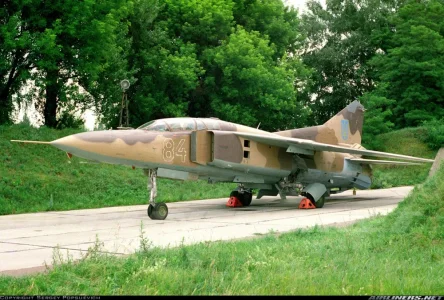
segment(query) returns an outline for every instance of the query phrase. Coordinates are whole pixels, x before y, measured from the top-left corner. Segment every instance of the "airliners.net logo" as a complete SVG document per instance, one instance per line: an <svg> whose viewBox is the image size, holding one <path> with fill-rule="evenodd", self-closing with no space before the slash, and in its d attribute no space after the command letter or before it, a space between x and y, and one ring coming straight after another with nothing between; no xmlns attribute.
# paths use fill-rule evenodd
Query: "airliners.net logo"
<svg viewBox="0 0 444 300"><path fill-rule="evenodd" d="M368 300L443 300L444 296L372 296L368 298L370 299Z"/></svg>

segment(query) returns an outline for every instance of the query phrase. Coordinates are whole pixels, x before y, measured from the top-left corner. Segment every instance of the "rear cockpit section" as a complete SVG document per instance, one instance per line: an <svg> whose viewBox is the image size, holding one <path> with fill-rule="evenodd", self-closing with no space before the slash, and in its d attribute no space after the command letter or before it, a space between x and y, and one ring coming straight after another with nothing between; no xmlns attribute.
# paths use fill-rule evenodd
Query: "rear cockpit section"
<svg viewBox="0 0 444 300"><path fill-rule="evenodd" d="M168 118L162 119L154 120L144 124L137 128L142 130L163 132L167 131L171 132L182 131L208 130L221 130L221 123L227 123L216 119L202 118ZM231 126L234 128L236 126Z"/></svg>
<svg viewBox="0 0 444 300"><path fill-rule="evenodd" d="M154 120L144 124L136 129L143 130L161 132L197 131L201 130L218 131L233 131L267 135L272 135L272 133L255 128L220 120L215 118L198 118L181 117L177 118L170 118L160 119Z"/></svg>

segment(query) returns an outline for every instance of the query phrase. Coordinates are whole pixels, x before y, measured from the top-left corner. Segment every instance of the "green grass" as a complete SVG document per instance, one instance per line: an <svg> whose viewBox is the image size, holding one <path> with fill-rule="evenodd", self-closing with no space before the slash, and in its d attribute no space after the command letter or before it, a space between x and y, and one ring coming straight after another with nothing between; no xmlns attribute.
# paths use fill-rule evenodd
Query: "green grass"
<svg viewBox="0 0 444 300"><path fill-rule="evenodd" d="M53 269L45 273L19 278L0 276L0 294L17 295L41 294L64 295L108 295L144 294L149 295L233 295L242 294L253 295L266 294L271 295L310 294L341 295L444 295L444 163L434 177L428 179L423 185L415 187L413 191L392 213L385 217L377 216L345 228L325 228L319 227L279 235L271 234L256 239L232 242L205 243L169 249L149 248L149 241L142 239L144 245L138 253L125 258L118 258L102 254L98 251L100 243L89 253L89 257L77 263L69 262L55 265Z"/></svg>
<svg viewBox="0 0 444 300"><path fill-rule="evenodd" d="M68 159L66 153L48 145L10 143L11 139L50 141L79 132L71 129L61 130L54 130L43 127L39 129L32 128L24 125L0 126L0 215L30 212L64 210L142 204L148 204L147 178L139 168L132 171L132 167L104 164L83 164L85 160L75 157ZM236 184L230 184L220 183L211 185L203 181L177 181L165 179L158 179L158 200L166 202L200 199L227 197Z"/></svg>
<svg viewBox="0 0 444 300"><path fill-rule="evenodd" d="M401 130L395 131L378 136L373 143L376 147L370 150L381 151L426 158L434 159L438 150L430 150L421 138L425 135L424 128L406 128ZM371 188L387 188L399 186L412 185L424 182L428 175L432 164L427 163L416 166L373 165L373 180Z"/></svg>

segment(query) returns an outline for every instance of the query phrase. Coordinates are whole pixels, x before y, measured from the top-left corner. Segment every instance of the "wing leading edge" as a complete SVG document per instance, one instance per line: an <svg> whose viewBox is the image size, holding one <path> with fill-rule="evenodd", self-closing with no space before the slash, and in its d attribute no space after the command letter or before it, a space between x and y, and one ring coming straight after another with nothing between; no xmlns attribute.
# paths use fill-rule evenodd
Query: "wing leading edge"
<svg viewBox="0 0 444 300"><path fill-rule="evenodd" d="M351 148L336 145L326 144L309 140L285 137L276 135L263 135L241 132L226 132L245 138L266 144L286 148L293 147L311 151L321 151L345 153L375 157L389 158L424 163L433 163L434 159L428 159L392 153L375 151L371 150ZM376 164L375 160L368 160L360 159L362 163Z"/></svg>
<svg viewBox="0 0 444 300"><path fill-rule="evenodd" d="M349 161L358 163L363 164L369 164L374 165L378 164L382 165L386 164L397 165L419 165L422 163L410 162L397 161L379 160L364 159L358 158L344 158Z"/></svg>

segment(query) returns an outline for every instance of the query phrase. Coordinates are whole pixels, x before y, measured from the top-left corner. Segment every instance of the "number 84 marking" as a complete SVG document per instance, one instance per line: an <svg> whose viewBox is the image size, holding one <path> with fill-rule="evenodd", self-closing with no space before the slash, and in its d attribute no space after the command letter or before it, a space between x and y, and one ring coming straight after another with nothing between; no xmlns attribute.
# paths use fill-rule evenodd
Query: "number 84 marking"
<svg viewBox="0 0 444 300"><path fill-rule="evenodd" d="M174 141L170 138L166 138L163 143L163 148L162 152L163 160L167 162L169 162L173 161L176 156L182 157L181 158L182 162L185 162L186 155L186 151L184 147L185 141L185 139L180 139L176 148L175 145Z"/></svg>

